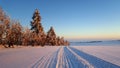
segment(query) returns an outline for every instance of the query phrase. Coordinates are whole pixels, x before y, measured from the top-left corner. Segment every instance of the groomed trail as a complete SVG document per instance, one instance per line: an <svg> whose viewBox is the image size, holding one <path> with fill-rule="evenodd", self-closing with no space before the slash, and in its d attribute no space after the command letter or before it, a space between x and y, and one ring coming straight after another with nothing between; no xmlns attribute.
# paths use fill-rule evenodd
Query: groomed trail
<svg viewBox="0 0 120 68"><path fill-rule="evenodd" d="M4 49L0 50L0 68L120 68L120 66L104 60L95 56L92 55L85 52L84 51L83 49L80 49L80 47L66 46L47 46L43 47L31 47L25 48L11 49L13 48L8 49Z"/></svg>

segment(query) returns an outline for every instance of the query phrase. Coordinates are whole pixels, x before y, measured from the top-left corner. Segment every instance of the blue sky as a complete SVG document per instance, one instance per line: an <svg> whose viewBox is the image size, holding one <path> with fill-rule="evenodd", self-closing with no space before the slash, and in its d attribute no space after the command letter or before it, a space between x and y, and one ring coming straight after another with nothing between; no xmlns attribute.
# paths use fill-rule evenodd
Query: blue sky
<svg viewBox="0 0 120 68"><path fill-rule="evenodd" d="M30 23L33 13L36 8L39 9L40 13L40 14L42 17L42 24L46 32L47 32L51 25L52 26L53 26L55 30L57 35L62 36L63 36L67 39L72 40L105 40L120 39L120 0L0 0L0 5L3 9L12 19L16 19L19 20L22 25L30 28Z"/></svg>

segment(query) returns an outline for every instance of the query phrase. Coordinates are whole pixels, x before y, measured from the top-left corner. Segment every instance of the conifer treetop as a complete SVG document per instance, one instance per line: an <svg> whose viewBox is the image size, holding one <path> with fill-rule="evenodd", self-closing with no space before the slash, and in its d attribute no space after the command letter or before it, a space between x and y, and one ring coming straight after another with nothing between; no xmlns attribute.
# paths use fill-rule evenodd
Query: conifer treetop
<svg viewBox="0 0 120 68"><path fill-rule="evenodd" d="M56 36L55 32L53 27L51 25L49 32L48 30L48 35L52 36Z"/></svg>
<svg viewBox="0 0 120 68"><path fill-rule="evenodd" d="M43 33L44 33L44 32L41 22L41 17L39 12L37 8L34 13L32 18L33 20L31 22L31 27L32 25L31 30L34 30L37 34L40 33L40 34Z"/></svg>
<svg viewBox="0 0 120 68"><path fill-rule="evenodd" d="M39 15L39 10L37 9L35 9L35 13L38 13Z"/></svg>

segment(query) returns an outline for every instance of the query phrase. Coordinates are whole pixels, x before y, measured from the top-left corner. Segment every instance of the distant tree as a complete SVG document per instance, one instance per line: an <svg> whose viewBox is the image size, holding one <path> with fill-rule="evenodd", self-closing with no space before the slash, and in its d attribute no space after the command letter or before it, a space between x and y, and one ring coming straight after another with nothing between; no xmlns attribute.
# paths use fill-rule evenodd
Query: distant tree
<svg viewBox="0 0 120 68"><path fill-rule="evenodd" d="M0 44L2 44L3 36L2 38L4 31L4 27L1 23L0 25Z"/></svg>
<svg viewBox="0 0 120 68"><path fill-rule="evenodd" d="M14 45L21 45L22 43L22 27L18 21L12 21L11 26L10 24L10 29L8 29L8 35L6 36L7 42L7 43L9 46L7 47L10 47Z"/></svg>
<svg viewBox="0 0 120 68"><path fill-rule="evenodd" d="M58 35L57 40L57 45L60 46L61 44L60 37Z"/></svg>
<svg viewBox="0 0 120 68"><path fill-rule="evenodd" d="M36 34L33 30L33 32L31 32L31 36L30 43L33 47L35 44L35 38Z"/></svg>
<svg viewBox="0 0 120 68"><path fill-rule="evenodd" d="M30 45L30 41L32 40L32 35L30 29L26 28L25 27L22 33L22 45L26 45L24 46Z"/></svg>
<svg viewBox="0 0 120 68"><path fill-rule="evenodd" d="M61 37L60 41L61 43L61 45L69 45L69 42L66 40L64 40L64 37Z"/></svg>
<svg viewBox="0 0 120 68"><path fill-rule="evenodd" d="M69 45L69 42L64 40L64 37L59 38L61 37L58 36L57 38L55 32L52 26L48 32L47 31L46 44L54 46L55 45L59 45L57 46L64 45Z"/></svg>
<svg viewBox="0 0 120 68"><path fill-rule="evenodd" d="M56 35L53 28L52 26L49 31L47 33L47 38L46 36L47 44L52 45L56 45L57 43Z"/></svg>
<svg viewBox="0 0 120 68"><path fill-rule="evenodd" d="M6 45L6 37L8 34L8 29L10 28L9 24L10 26L10 19L5 13L0 6L0 43L4 45L5 43Z"/></svg>
<svg viewBox="0 0 120 68"><path fill-rule="evenodd" d="M38 33L42 33L43 32L43 28L41 24L41 16L38 14L40 14L38 10L36 9L34 13L32 19L34 20L32 21L31 22L31 30L32 30L38 34Z"/></svg>
<svg viewBox="0 0 120 68"><path fill-rule="evenodd" d="M66 44L66 46L71 44L66 40L64 43L65 46Z"/></svg>
<svg viewBox="0 0 120 68"><path fill-rule="evenodd" d="M0 21L2 22L5 18L5 14L1 7L0 8Z"/></svg>
<svg viewBox="0 0 120 68"><path fill-rule="evenodd" d="M61 45L64 45L64 37L61 37L60 39Z"/></svg>
<svg viewBox="0 0 120 68"><path fill-rule="evenodd" d="M46 35L45 35L41 22L41 16L38 14L40 14L38 10L36 9L34 13L32 19L34 20L32 21L31 22L31 29L33 32L34 40L33 38L33 43L38 44L44 46L45 42ZM35 36L34 37L34 35L35 35ZM35 37L36 37L36 38L35 39Z"/></svg>

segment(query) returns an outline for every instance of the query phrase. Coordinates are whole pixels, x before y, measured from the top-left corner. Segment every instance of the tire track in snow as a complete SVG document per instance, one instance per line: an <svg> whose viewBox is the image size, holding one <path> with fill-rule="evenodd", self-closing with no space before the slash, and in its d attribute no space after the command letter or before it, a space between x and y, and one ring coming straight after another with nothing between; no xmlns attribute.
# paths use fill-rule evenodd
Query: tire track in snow
<svg viewBox="0 0 120 68"><path fill-rule="evenodd" d="M84 59L81 57L68 47L66 48L73 54L74 54L77 59L83 64L85 64L83 65L87 67L85 68L93 68L95 67L91 64L85 59Z"/></svg>

